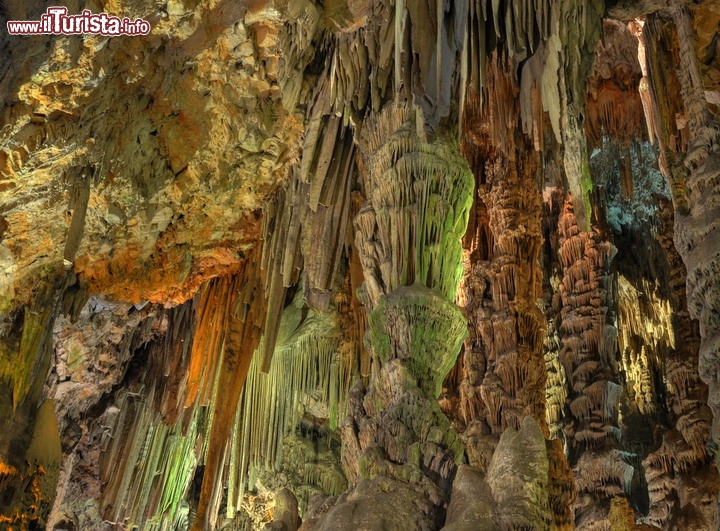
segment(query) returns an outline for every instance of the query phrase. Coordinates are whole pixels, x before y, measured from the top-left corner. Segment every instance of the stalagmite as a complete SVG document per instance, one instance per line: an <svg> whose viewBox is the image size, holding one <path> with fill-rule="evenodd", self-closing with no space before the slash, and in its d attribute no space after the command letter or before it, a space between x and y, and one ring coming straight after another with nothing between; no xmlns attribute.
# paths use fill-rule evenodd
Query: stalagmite
<svg viewBox="0 0 720 531"><path fill-rule="evenodd" d="M668 2L587 0L352 0L100 2L104 17L144 21L151 31L134 35L18 35L48 7L31 1L3 3L0 72L0 520L2 529L103 530L409 529L454 531L476 529L713 529L718 526L719 292L720 11L717 0Z"/></svg>

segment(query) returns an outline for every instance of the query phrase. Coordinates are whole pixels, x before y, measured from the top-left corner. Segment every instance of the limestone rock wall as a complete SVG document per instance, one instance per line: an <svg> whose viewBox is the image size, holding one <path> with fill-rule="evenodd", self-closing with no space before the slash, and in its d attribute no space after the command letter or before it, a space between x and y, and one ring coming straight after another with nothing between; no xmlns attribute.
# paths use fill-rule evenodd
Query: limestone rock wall
<svg viewBox="0 0 720 531"><path fill-rule="evenodd" d="M169 0L164 2L69 0L67 9L146 19L153 29L145 36L12 36L3 31L5 20L37 20L47 6L38 2L6 2L0 6L0 414L0 525L13 529L644 529L711 529L718 526L719 280L717 155L720 105L719 2L527 0L324 0Z"/></svg>

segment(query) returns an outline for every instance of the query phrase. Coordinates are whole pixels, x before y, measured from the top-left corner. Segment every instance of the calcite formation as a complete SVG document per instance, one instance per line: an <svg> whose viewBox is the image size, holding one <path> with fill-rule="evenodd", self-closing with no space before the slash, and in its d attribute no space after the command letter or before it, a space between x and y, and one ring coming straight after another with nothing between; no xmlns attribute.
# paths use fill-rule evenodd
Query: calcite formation
<svg viewBox="0 0 720 531"><path fill-rule="evenodd" d="M0 396L0 526L4 529L100 530L527 529L714 529L720 527L720 161L720 2L604 0L282 0L72 0L66 9L149 21L147 35L9 35L4 21L38 20L48 6L33 0L0 5Z"/></svg>

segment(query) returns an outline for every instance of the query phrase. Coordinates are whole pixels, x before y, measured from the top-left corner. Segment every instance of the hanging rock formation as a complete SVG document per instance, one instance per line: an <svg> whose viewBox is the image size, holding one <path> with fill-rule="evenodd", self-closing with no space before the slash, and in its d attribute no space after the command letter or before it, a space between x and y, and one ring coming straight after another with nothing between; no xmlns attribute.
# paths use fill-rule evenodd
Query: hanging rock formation
<svg viewBox="0 0 720 531"><path fill-rule="evenodd" d="M0 527L15 530L330 529L505 530L716 529L720 524L720 178L720 2L525 0L287 0L169 0L165 2L74 0L66 3L70 15L89 11L150 22L148 35L9 35L5 21L39 20L47 6L34 0L0 5L0 419Z"/></svg>

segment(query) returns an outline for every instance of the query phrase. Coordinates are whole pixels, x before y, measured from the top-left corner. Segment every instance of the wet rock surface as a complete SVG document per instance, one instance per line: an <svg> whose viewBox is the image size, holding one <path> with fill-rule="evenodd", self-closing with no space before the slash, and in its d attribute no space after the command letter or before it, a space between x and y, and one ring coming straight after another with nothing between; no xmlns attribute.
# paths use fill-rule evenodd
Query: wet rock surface
<svg viewBox="0 0 720 531"><path fill-rule="evenodd" d="M522 0L415 3L401 0L182 1L72 0L67 9L146 19L153 31L138 37L0 35L0 471L0 527L99 530L122 528L157 529L711 529L717 527L720 390L720 239L718 2ZM34 1L2 4L0 20L37 20L48 6Z"/></svg>

